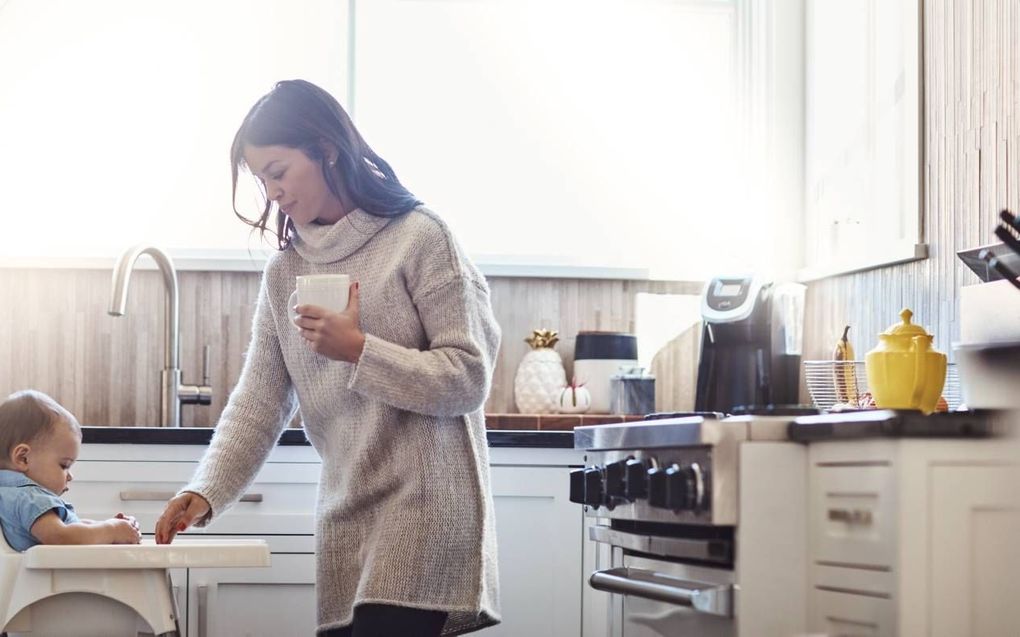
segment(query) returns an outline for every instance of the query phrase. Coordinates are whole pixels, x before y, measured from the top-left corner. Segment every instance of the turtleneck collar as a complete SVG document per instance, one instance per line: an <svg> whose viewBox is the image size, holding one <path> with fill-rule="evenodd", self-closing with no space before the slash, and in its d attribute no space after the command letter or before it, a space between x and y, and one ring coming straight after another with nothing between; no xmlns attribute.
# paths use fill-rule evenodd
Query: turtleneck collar
<svg viewBox="0 0 1020 637"><path fill-rule="evenodd" d="M313 223L307 224L295 224L296 235L293 240L293 245L298 254L308 262L320 264L336 262L353 254L390 222L391 218L372 215L359 208L350 212L334 224L322 225Z"/></svg>

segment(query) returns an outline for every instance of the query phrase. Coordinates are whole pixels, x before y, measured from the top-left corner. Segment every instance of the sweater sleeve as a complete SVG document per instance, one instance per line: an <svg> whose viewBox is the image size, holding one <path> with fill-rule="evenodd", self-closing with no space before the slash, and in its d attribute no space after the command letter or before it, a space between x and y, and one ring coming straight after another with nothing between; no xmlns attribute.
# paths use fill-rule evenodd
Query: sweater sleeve
<svg viewBox="0 0 1020 637"><path fill-rule="evenodd" d="M253 481L296 409L296 399L291 380L284 362L268 297L267 277L263 275L247 356L239 379L218 422L212 439L190 483L181 490L199 494L211 504L211 513L197 524L204 526L236 502Z"/></svg>
<svg viewBox="0 0 1020 637"><path fill-rule="evenodd" d="M493 369L500 342L500 331L492 311L487 286L464 276L459 276L415 301L430 347L424 351L403 347L367 333L363 351L348 385L350 389L399 409L439 417L459 416L481 409L489 393Z"/></svg>

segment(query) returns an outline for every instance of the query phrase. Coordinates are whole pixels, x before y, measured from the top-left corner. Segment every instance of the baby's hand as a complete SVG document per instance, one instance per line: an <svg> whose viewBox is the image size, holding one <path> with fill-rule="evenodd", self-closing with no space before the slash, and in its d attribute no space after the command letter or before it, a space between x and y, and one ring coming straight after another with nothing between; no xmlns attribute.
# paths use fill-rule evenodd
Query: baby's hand
<svg viewBox="0 0 1020 637"><path fill-rule="evenodd" d="M137 523L132 519L114 518L107 521L111 532L111 538L110 543L117 544L140 544L141 536Z"/></svg>
<svg viewBox="0 0 1020 637"><path fill-rule="evenodd" d="M132 524L132 525L136 530L140 530L140 527L135 517L118 512L115 516L115 519L125 520Z"/></svg>

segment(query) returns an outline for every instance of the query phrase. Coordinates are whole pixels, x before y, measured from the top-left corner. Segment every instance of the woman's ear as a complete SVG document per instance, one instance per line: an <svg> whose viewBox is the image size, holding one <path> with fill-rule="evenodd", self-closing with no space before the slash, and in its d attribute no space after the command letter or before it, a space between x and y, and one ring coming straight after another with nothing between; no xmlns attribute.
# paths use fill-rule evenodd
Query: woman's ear
<svg viewBox="0 0 1020 637"><path fill-rule="evenodd" d="M14 468L19 471L25 471L28 467L28 462L27 457L31 451L30 446L26 443L20 443L13 448L10 455L10 461Z"/></svg>
<svg viewBox="0 0 1020 637"><path fill-rule="evenodd" d="M338 160L339 151L333 143L326 140L320 140L319 144L323 157L330 166L335 166Z"/></svg>

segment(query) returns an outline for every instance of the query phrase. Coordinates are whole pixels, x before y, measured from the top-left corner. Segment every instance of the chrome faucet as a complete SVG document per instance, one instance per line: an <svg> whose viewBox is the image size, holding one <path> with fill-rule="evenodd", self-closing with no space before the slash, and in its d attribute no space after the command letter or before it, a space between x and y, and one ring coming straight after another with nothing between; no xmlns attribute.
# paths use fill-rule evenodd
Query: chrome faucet
<svg viewBox="0 0 1020 637"><path fill-rule="evenodd" d="M179 361L179 326L178 283L176 271L170 258L165 252L153 246L139 245L129 249L122 254L113 271L112 296L108 312L113 317L125 315L130 277L137 259L144 254L151 255L162 273L166 293L164 339L164 367L161 374L160 415L160 427L180 427L180 404L211 404L211 391L209 376L210 353L209 346L205 346L203 352L203 385L183 385Z"/></svg>

